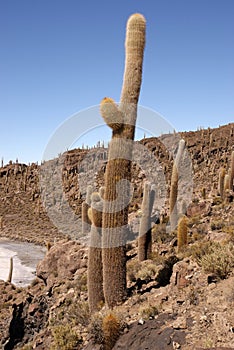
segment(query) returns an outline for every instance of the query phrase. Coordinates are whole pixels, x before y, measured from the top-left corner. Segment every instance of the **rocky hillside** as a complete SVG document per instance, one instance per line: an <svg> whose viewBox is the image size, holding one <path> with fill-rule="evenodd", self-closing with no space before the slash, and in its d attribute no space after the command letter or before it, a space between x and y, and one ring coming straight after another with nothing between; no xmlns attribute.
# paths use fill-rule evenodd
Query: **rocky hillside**
<svg viewBox="0 0 234 350"><path fill-rule="evenodd" d="M102 185L108 153L102 146L91 150L72 150L55 159L41 165L33 164L29 165L13 163L0 167L0 236L43 244L52 245L45 258L38 266L36 279L29 288L21 289L2 281L0 285L2 297L0 303L1 318L0 323L0 344L4 350L17 349L25 350L36 349L83 350L118 349L158 349L162 350L177 349L190 350L207 348L234 349L234 212L233 191L228 190L222 199L218 185L220 169L224 168L226 173L230 167L231 154L234 149L234 123L214 129L201 130L140 140L134 154L132 187L133 191L129 220L133 227L140 215L144 180L152 178L156 172L160 182L158 200L155 207L155 215L164 219L153 226L153 259L139 263L137 257L137 241L134 236L128 247L127 279L128 287L128 299L110 314L103 304L96 314L90 315L87 302L87 249L80 231L81 204L84 199L87 185L91 184L97 189ZM186 202L189 232L187 248L178 253L176 232L167 233L166 228L170 182L174 155L176 151L179 136L186 140L187 158L191 163L189 179L187 173L181 190L183 197L190 191L191 195L190 203ZM107 317L112 318L114 326L110 336L104 327ZM62 222L65 216L67 223Z"/></svg>

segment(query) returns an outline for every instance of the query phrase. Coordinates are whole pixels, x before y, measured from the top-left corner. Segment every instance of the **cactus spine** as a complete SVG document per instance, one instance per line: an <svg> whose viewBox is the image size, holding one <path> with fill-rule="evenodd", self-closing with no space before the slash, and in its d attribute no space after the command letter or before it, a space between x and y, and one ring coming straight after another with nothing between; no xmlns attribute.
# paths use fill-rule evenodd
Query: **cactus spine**
<svg viewBox="0 0 234 350"><path fill-rule="evenodd" d="M188 230L187 221L187 217L184 215L179 219L178 224L177 241L178 251L180 251L186 244L187 246L187 238Z"/></svg>
<svg viewBox="0 0 234 350"><path fill-rule="evenodd" d="M105 176L105 186L103 220L102 222L103 228L103 277L105 301L110 308L121 302L126 298L126 233L128 221L128 205L130 198L131 164L132 150L132 142L135 132L135 124L137 116L137 106L141 85L143 57L145 42L145 18L140 14L134 14L128 19L125 46L126 53L124 77L119 108L110 97L102 100L100 108L101 114L106 123L112 128L112 138L109 146L108 161Z"/></svg>
<svg viewBox="0 0 234 350"><path fill-rule="evenodd" d="M89 248L88 255L88 270L87 272L88 276L87 280L88 286L88 298L90 311L92 312L96 310L104 300L103 289L103 280L102 257L101 237L102 233L102 217L103 203L100 196L98 192L94 192L91 196L91 206L88 211L89 213L89 217L92 222L90 236Z"/></svg>
<svg viewBox="0 0 234 350"><path fill-rule="evenodd" d="M177 199L178 193L179 172L179 168L180 164L183 154L185 146L185 142L182 138L179 143L177 154L173 164L171 181L170 196L169 200L170 218L171 230L173 230L176 228L178 219Z"/></svg>
<svg viewBox="0 0 234 350"><path fill-rule="evenodd" d="M144 186L144 190L142 206L142 215L140 223L139 233L138 246L138 257L139 261L143 261L150 258L152 251L152 246L151 223L151 215L153 207L155 196L155 190L153 189L152 188L150 183L145 182Z"/></svg>

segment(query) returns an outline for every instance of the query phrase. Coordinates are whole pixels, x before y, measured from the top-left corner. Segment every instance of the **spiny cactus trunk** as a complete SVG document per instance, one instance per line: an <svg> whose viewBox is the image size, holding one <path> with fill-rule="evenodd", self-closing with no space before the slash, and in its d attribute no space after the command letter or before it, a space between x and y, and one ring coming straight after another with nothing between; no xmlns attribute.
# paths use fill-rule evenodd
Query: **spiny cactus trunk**
<svg viewBox="0 0 234 350"><path fill-rule="evenodd" d="M91 200L92 186L87 186L86 198L85 202L82 203L82 234L84 235L88 233L89 233L90 229L91 222L89 218L88 217L88 211L89 209L91 204Z"/></svg>
<svg viewBox="0 0 234 350"><path fill-rule="evenodd" d="M187 218L184 214L179 220L178 224L177 241L178 251L181 251L187 244L188 227L187 222Z"/></svg>
<svg viewBox="0 0 234 350"><path fill-rule="evenodd" d="M12 282L13 268L13 257L10 257L10 263L9 272L7 280L7 282L11 282L10 283Z"/></svg>
<svg viewBox="0 0 234 350"><path fill-rule="evenodd" d="M0 216L0 229L3 229L3 218L4 217Z"/></svg>
<svg viewBox="0 0 234 350"><path fill-rule="evenodd" d="M139 261L143 261L150 258L152 253L152 244L151 221L151 214L152 212L155 195L155 191L151 188L151 184L150 184L146 182L144 185L144 189L142 206L141 211L142 209L142 215L140 223L139 233L138 246L138 259Z"/></svg>
<svg viewBox="0 0 234 350"><path fill-rule="evenodd" d="M223 201L224 197L224 183L225 173L225 169L223 168L221 168L219 172L219 180L218 187L219 193Z"/></svg>
<svg viewBox="0 0 234 350"><path fill-rule="evenodd" d="M108 160L105 177L105 187L103 219L103 276L105 300L108 306L112 307L123 301L126 297L126 237L128 233L128 205L130 198L131 164L132 152L132 141L134 137L137 114L137 106L140 90L142 75L143 54L145 43L145 20L143 16L139 14L134 14L128 20L125 46L126 50L125 71L120 104L118 108L112 99L108 98L103 99L101 106L101 113L106 123L112 128L113 133L109 148Z"/></svg>
<svg viewBox="0 0 234 350"><path fill-rule="evenodd" d="M232 190L233 192L234 188L234 151L232 151L231 158L230 173L230 179L229 177L230 185L230 190Z"/></svg>
<svg viewBox="0 0 234 350"><path fill-rule="evenodd" d="M92 222L90 234L90 238L88 256L88 269L87 273L88 295L89 308L91 312L96 311L101 305L104 301L103 286L103 280L102 257L102 201L100 195L97 193L93 193L91 197L91 207L89 208L90 218L91 222Z"/></svg>
<svg viewBox="0 0 234 350"><path fill-rule="evenodd" d="M173 164L171 181L170 194L169 204L170 210L170 220L171 230L173 230L176 228L177 224L177 219L178 215L177 210L177 204L178 186L178 172L177 168L175 164Z"/></svg>
<svg viewBox="0 0 234 350"><path fill-rule="evenodd" d="M185 142L182 138L179 143L178 150L173 165L171 181L170 196L169 200L170 220L170 224L172 232L176 227L178 222L178 217L177 198L178 194L179 174L179 170L181 163L180 165L183 155L185 146Z"/></svg>

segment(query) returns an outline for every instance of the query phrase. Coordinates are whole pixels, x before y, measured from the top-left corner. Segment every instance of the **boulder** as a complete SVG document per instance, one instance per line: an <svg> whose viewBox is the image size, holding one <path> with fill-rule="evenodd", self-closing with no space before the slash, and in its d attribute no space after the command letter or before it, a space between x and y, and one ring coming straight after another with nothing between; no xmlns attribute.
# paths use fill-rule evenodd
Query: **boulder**
<svg viewBox="0 0 234 350"><path fill-rule="evenodd" d="M54 245L48 252L42 261L38 264L36 272L38 278L42 279L49 288L53 286L57 281L66 280L73 277L77 270L82 269L87 266L87 252L85 247L75 241L61 241Z"/></svg>

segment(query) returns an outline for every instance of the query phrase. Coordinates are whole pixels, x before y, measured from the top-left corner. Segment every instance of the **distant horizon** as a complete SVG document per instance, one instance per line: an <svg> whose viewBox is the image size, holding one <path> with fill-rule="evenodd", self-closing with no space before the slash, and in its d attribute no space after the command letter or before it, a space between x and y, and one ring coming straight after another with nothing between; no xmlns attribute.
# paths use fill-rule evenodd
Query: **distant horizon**
<svg viewBox="0 0 234 350"><path fill-rule="evenodd" d="M14 164L17 164L15 163L28 165L35 164L41 165L42 164L44 160L43 159L33 160L28 162L20 161L20 157L16 157L15 161L14 159L9 159L6 163L3 156L1 159L1 164L3 160L4 167L10 164L11 161L13 165ZM77 150L87 149L89 150L93 149L97 147L97 143L100 142L102 146L103 141L106 149L109 141L110 140L104 141L106 140L98 140L97 142L91 145L85 144L77 146L78 147L75 146L64 151L62 154L70 151ZM229 122L231 123L224 124L214 127L209 127L209 126L205 128L201 126L197 127L197 129L195 130L181 130L179 131L175 130L176 134L184 133L189 132L198 132L201 130L206 130L210 129L213 130L221 128L230 125L234 124L234 122ZM156 138L160 137L164 135L168 135L172 134L174 131L170 130L167 132L165 132L157 136L146 135L141 138L135 138L135 141L140 141L144 139L152 138ZM58 155L54 157L47 160L48 161L58 158L59 154Z"/></svg>

